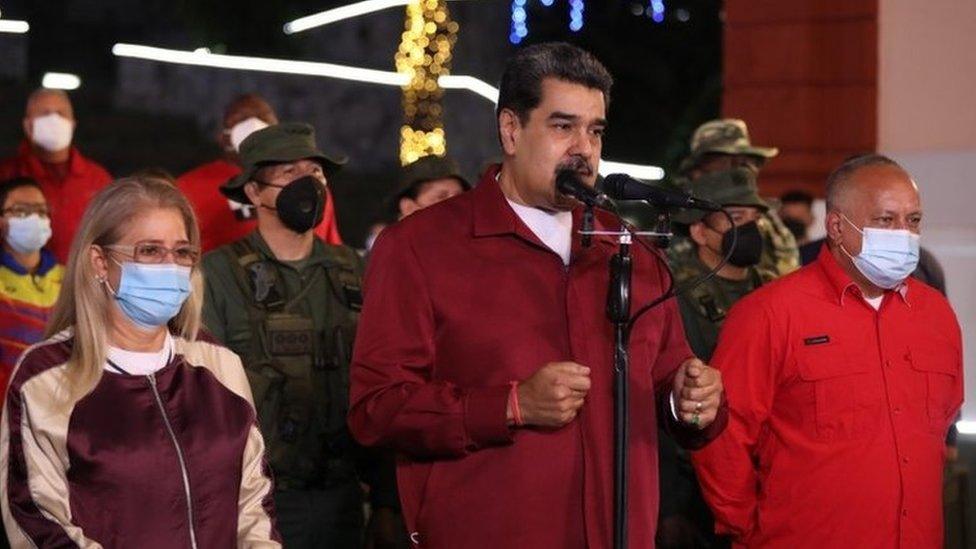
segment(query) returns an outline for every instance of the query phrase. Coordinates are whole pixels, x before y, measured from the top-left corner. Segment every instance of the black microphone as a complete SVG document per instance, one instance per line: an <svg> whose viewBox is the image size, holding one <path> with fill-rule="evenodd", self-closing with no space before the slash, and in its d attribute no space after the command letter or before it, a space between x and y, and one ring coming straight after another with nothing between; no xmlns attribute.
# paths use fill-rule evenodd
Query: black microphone
<svg viewBox="0 0 976 549"><path fill-rule="evenodd" d="M687 194L651 186L623 173L607 175L603 181L603 189L606 195L612 198L622 200L645 200L655 206L666 208L684 208L708 211L721 211L722 207L716 203Z"/></svg>
<svg viewBox="0 0 976 549"><path fill-rule="evenodd" d="M556 187L559 192L573 197L589 206L594 206L613 211L615 207L606 195L583 183L576 172L572 170L561 170L557 173L556 180Z"/></svg>

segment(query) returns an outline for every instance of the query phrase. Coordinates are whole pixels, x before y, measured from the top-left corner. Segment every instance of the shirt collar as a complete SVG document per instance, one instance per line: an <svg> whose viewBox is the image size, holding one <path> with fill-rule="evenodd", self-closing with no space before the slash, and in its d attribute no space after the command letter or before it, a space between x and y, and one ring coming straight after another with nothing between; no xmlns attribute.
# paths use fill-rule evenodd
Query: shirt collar
<svg viewBox="0 0 976 549"><path fill-rule="evenodd" d="M843 305L845 295L850 292L863 299L861 292L853 280L838 263L825 241L815 262L821 269L833 290L839 305ZM889 291L897 293L906 305L911 305L907 297L909 286L909 279L905 280L897 287Z"/></svg>
<svg viewBox="0 0 976 549"><path fill-rule="evenodd" d="M25 275L32 274L35 276L43 276L57 265L57 261L53 254L46 249L42 249L40 253L40 261L34 273L31 273L14 258L7 250L0 250L0 264L19 275Z"/></svg>
<svg viewBox="0 0 976 549"><path fill-rule="evenodd" d="M39 174L45 172L44 164L35 154L31 144L26 138L21 143L18 150L18 154L28 165L32 174ZM85 174L87 166L85 159L74 145L70 146L68 161L68 171L71 176L80 176Z"/></svg>

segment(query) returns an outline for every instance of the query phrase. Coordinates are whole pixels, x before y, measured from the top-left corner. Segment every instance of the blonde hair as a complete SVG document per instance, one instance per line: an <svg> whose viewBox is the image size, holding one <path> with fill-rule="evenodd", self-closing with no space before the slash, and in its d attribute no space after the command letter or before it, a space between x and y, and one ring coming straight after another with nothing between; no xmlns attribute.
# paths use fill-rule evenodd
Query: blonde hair
<svg viewBox="0 0 976 549"><path fill-rule="evenodd" d="M100 381L106 356L107 330L112 298L105 285L98 280L91 258L91 247L112 245L121 241L133 222L150 209L176 209L181 214L190 243L199 247L200 239L197 221L190 205L177 188L164 180L148 177L128 177L117 180L99 192L87 207L72 244L60 293L47 326L45 337L50 337L65 330L72 330L73 344L67 370L68 395L74 400L89 393ZM189 340L196 339L200 326L203 295L203 281L199 265L191 273L191 291L180 311L167 325L170 330Z"/></svg>

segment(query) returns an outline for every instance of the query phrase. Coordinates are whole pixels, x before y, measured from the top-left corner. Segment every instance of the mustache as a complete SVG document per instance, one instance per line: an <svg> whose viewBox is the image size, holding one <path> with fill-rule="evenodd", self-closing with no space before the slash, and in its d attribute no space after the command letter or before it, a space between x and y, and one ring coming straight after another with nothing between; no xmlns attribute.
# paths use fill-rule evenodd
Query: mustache
<svg viewBox="0 0 976 549"><path fill-rule="evenodd" d="M584 176L590 176L595 172L586 159L579 157L574 157L557 165L555 172L556 173L567 171L571 171Z"/></svg>

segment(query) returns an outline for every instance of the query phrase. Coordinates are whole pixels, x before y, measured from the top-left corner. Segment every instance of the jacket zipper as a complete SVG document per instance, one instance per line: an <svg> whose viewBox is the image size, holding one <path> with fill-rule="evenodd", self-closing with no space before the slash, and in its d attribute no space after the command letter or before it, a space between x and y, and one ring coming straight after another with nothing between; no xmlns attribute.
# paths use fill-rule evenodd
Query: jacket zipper
<svg viewBox="0 0 976 549"><path fill-rule="evenodd" d="M147 377L168 433L175 448L180 466L187 505L187 513L188 517L191 547L195 549L198 547L194 529L193 509L191 495L188 473L183 453L170 422L166 412L156 384L156 380L154 374L149 374Z"/></svg>

